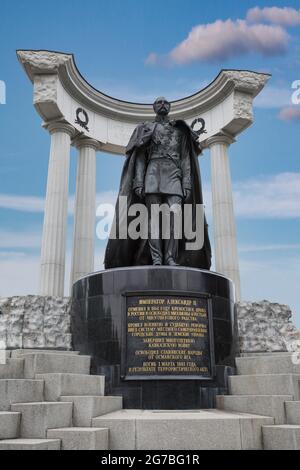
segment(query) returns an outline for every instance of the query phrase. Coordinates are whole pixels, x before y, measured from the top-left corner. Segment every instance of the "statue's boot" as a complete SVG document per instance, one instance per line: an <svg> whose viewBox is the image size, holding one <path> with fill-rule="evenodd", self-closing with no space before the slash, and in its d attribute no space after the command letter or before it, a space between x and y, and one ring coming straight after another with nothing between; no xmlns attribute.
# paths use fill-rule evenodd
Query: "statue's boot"
<svg viewBox="0 0 300 470"><path fill-rule="evenodd" d="M178 266L178 262L177 264L173 258L169 258L165 261L165 265L172 266Z"/></svg>
<svg viewBox="0 0 300 470"><path fill-rule="evenodd" d="M156 259L158 260L153 261L153 265L156 266L161 266L162 264L162 260Z"/></svg>

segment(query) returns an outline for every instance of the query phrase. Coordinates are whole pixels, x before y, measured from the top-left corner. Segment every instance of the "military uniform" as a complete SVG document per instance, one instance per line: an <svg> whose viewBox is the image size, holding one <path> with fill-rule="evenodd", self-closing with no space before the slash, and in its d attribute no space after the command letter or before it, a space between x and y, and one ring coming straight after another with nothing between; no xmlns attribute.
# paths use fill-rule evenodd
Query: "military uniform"
<svg viewBox="0 0 300 470"><path fill-rule="evenodd" d="M143 188L148 209L149 219L149 235L151 225L151 205L166 203L170 206L176 204L181 206L184 195L184 190L191 190L191 171L190 154L186 151L187 146L183 145L183 141L186 137L181 130L168 120L163 120L150 124L151 140L147 148L140 148L137 154L135 166L135 172L133 184L133 189ZM153 264L176 264L177 253L178 249L178 241L174 237L174 217L171 212L170 239L162 241L161 236L157 239L153 238L149 236L149 243Z"/></svg>

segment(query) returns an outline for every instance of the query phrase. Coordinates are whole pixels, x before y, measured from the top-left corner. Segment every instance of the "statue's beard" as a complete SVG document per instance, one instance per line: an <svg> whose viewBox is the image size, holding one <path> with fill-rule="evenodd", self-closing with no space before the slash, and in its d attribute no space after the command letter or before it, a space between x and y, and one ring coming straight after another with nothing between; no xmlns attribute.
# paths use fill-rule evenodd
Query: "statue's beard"
<svg viewBox="0 0 300 470"><path fill-rule="evenodd" d="M163 108L160 109L158 113L160 115L164 115L164 116L168 114L168 109L163 107Z"/></svg>
<svg viewBox="0 0 300 470"><path fill-rule="evenodd" d="M164 109L159 110L156 114L157 114L157 119L159 119L163 120L168 118L169 111L166 108Z"/></svg>

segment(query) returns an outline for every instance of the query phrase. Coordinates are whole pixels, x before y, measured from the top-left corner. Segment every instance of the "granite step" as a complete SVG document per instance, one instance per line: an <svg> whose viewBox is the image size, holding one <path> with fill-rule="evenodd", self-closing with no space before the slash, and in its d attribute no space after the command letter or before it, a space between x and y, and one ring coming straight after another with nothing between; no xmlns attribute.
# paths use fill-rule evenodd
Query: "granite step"
<svg viewBox="0 0 300 470"><path fill-rule="evenodd" d="M20 420L21 416L20 413L16 412L0 412L0 440L7 439L17 438L19 436L20 424Z"/></svg>
<svg viewBox="0 0 300 470"><path fill-rule="evenodd" d="M73 425L80 427L90 427L91 425L92 418L100 416L107 413L122 409L122 397L116 396L61 396L61 400L65 402L73 402Z"/></svg>
<svg viewBox="0 0 300 470"><path fill-rule="evenodd" d="M275 424L285 424L286 422L285 402L288 400L292 400L292 396L288 395L221 395L216 397L216 407L223 410L241 412L273 417Z"/></svg>
<svg viewBox="0 0 300 470"><path fill-rule="evenodd" d="M44 398L43 392L44 388L44 383L42 380L22 379L0 379L0 411L9 411L12 403L27 402L33 402L42 401Z"/></svg>
<svg viewBox="0 0 300 470"><path fill-rule="evenodd" d="M300 381L300 375L292 374L264 374L262 375L253 375L231 376L229 378L229 389L230 395L291 395L293 400L300 400L300 389L299 385Z"/></svg>
<svg viewBox="0 0 300 470"><path fill-rule="evenodd" d="M59 439L26 439L20 438L18 439L8 439L0 441L0 450L60 450L60 446L61 444Z"/></svg>
<svg viewBox="0 0 300 470"><path fill-rule="evenodd" d="M289 353L281 354L277 353L277 354L261 356L243 357L236 358L236 363L237 371L238 375L248 375L271 374L300 374L300 354L296 357L294 353Z"/></svg>
<svg viewBox="0 0 300 470"><path fill-rule="evenodd" d="M50 373L46 374L36 374L36 378L44 381L44 396L46 401L58 401L62 395L97 395L102 396L104 395L105 381L105 376L101 376L84 374L58 373Z"/></svg>
<svg viewBox="0 0 300 470"><path fill-rule="evenodd" d="M67 428L51 429L47 431L47 437L53 439L61 439L61 450L108 450L108 429L104 428L86 427L73 427L71 428Z"/></svg>
<svg viewBox="0 0 300 470"><path fill-rule="evenodd" d="M19 379L24 378L24 360L22 359L17 359L7 358L5 364L0 364L0 379Z"/></svg>
<svg viewBox="0 0 300 470"><path fill-rule="evenodd" d="M182 411L162 410L132 410L126 409L110 413L92 419L92 426L109 428L109 450L116 450L221 450L262 449L262 425L274 425L274 419L250 414L231 412L213 409L207 410Z"/></svg>
<svg viewBox="0 0 300 470"><path fill-rule="evenodd" d="M90 374L90 364L91 358L88 356L69 354L41 353L34 353L32 354L25 354L24 357L25 362L24 369L24 376L27 378L35 378L36 374L57 373Z"/></svg>
<svg viewBox="0 0 300 470"><path fill-rule="evenodd" d="M73 404L70 402L38 402L34 403L20 403L11 405L11 410L22 414L20 428L20 436L24 438L33 438L42 439L47 437L47 430L49 429L67 427L72 426L72 412Z"/></svg>
<svg viewBox="0 0 300 470"><path fill-rule="evenodd" d="M285 404L286 418L286 422L287 424L296 425L300 425L300 401L286 401Z"/></svg>
<svg viewBox="0 0 300 470"><path fill-rule="evenodd" d="M263 448L266 450L300 450L300 425L288 425L269 425L263 426Z"/></svg>
<svg viewBox="0 0 300 470"><path fill-rule="evenodd" d="M23 358L25 354L26 355L30 354L47 353L53 354L74 355L79 355L79 351L72 351L53 349L15 349L11 351L11 357L14 358Z"/></svg>

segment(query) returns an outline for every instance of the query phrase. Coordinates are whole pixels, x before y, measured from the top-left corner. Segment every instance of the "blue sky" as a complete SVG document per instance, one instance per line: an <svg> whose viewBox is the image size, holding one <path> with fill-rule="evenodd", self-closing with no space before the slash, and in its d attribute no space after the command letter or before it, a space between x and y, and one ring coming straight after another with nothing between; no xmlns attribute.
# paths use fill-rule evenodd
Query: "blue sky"
<svg viewBox="0 0 300 470"><path fill-rule="evenodd" d="M229 150L234 191L243 298L248 301L266 299L288 304L292 307L296 324L300 327L300 302L298 294L300 271L300 164L298 151L300 116L300 106L291 103L292 83L300 78L300 38L299 1L211 1L187 0L183 1L103 0L28 1L0 0L0 79L6 83L6 105L0 105L0 296L37 292L40 245L50 137L41 127L41 120L32 105L32 86L16 58L15 49L46 49L74 53L78 69L94 87L117 98L148 103L158 95L164 94L170 99L177 99L197 91L215 78L221 68L249 69L271 73L272 77L264 92L255 101L255 124L240 136ZM97 154L97 192L111 199L118 186L123 160L120 156ZM205 152L200 162L208 214L210 221L210 167L209 154ZM76 153L72 150L70 177L70 199L75 191ZM68 222L67 272L69 267L72 239L72 208ZM95 269L101 268L104 243L97 241Z"/></svg>

